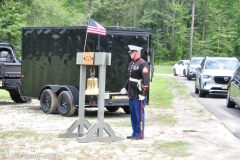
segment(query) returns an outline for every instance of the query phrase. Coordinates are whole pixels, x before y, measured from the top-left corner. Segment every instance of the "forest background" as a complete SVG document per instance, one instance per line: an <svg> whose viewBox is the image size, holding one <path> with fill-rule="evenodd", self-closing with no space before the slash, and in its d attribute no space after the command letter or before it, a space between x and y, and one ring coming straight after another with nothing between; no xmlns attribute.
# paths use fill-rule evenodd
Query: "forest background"
<svg viewBox="0 0 240 160"><path fill-rule="evenodd" d="M21 54L21 28L28 26L86 26L88 21L89 16L104 26L115 26L139 28L152 28L152 46L155 56L155 64L168 63L172 63L182 59L188 59L194 56L234 56L240 59L240 0L149 0L0 0L0 41L8 42L14 45L19 57Z"/></svg>

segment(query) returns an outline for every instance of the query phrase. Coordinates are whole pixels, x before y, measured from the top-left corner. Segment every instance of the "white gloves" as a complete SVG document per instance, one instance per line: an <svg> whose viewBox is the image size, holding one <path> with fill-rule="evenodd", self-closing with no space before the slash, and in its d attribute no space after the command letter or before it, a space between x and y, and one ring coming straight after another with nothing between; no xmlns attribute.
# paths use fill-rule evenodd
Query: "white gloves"
<svg viewBox="0 0 240 160"><path fill-rule="evenodd" d="M122 88L120 92L122 94L126 94L127 92L128 91L124 88Z"/></svg>
<svg viewBox="0 0 240 160"><path fill-rule="evenodd" d="M145 98L145 96L139 95L139 100L144 100Z"/></svg>

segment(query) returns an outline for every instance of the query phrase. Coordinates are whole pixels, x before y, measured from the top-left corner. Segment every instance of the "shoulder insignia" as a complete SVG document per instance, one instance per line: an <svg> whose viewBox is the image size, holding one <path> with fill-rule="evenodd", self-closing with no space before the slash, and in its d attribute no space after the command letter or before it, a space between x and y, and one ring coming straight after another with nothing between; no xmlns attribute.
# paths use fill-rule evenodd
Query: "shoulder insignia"
<svg viewBox="0 0 240 160"><path fill-rule="evenodd" d="M142 72L145 74L148 74L148 70L147 67L144 67Z"/></svg>

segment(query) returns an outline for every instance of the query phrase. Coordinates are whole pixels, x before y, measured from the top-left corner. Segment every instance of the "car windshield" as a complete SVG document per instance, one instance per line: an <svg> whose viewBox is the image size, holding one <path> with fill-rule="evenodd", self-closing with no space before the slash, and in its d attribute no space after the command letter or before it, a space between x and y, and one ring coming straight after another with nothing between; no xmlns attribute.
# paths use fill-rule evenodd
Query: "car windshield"
<svg viewBox="0 0 240 160"><path fill-rule="evenodd" d="M200 65L200 63L201 63L203 59L192 59L191 62L192 65Z"/></svg>
<svg viewBox="0 0 240 160"><path fill-rule="evenodd" d="M220 59L214 59L206 61L205 69L216 69L231 70L236 70L239 65L239 62L236 60Z"/></svg>
<svg viewBox="0 0 240 160"><path fill-rule="evenodd" d="M190 64L185 62L184 64L185 66Z"/></svg>

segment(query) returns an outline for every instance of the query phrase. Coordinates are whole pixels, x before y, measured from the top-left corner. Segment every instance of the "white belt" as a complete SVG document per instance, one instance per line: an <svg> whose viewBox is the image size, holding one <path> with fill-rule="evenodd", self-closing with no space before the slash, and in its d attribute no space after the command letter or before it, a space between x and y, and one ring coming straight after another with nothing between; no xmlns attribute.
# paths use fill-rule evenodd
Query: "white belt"
<svg viewBox="0 0 240 160"><path fill-rule="evenodd" d="M142 83L141 85L142 82L142 79L137 80L139 79L129 78L129 81L137 82L137 86L141 92L141 89L142 91L141 87Z"/></svg>
<svg viewBox="0 0 240 160"><path fill-rule="evenodd" d="M139 79L129 78L129 81L137 82L137 83L141 82L142 79L138 80Z"/></svg>

